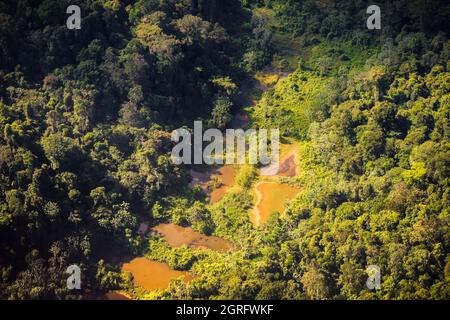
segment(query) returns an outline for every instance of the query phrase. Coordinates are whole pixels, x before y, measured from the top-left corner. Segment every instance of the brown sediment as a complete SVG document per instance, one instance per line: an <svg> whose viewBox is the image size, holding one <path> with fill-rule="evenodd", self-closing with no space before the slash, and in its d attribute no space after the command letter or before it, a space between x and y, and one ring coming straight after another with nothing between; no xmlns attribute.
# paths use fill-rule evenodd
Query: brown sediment
<svg viewBox="0 0 450 320"><path fill-rule="evenodd" d="M193 170L189 171L193 179L190 185L191 187L199 185L210 197L210 203L213 204L219 201L224 197L226 193L234 184L237 171L235 167L231 165L226 165L219 168L214 169L206 172L198 172ZM213 191L209 190L209 183L213 181L216 178L220 182L221 186L212 190Z"/></svg>
<svg viewBox="0 0 450 320"><path fill-rule="evenodd" d="M289 157L286 160L280 164L280 166L278 174L280 176L289 177L293 177L297 175L297 169L295 164L294 155L293 155Z"/></svg>
<svg viewBox="0 0 450 320"><path fill-rule="evenodd" d="M144 257L140 257L122 265L122 271L129 272L133 275L135 285L149 291L168 288L171 280L179 278L186 282L191 281L194 277L190 272L173 270L167 264L150 260Z"/></svg>
<svg viewBox="0 0 450 320"><path fill-rule="evenodd" d="M285 184L274 182L264 182L264 181L256 184L254 188L256 196L256 204L250 215L251 222L258 227L266 222L272 213L277 212L281 214L285 212L285 202L292 199L303 190L302 189Z"/></svg>
<svg viewBox="0 0 450 320"><path fill-rule="evenodd" d="M287 155L283 157L281 161L280 166L278 173L279 176L288 177L294 177L298 175L298 150L297 146L293 146L293 148Z"/></svg>
<svg viewBox="0 0 450 320"><path fill-rule="evenodd" d="M183 227L173 224L161 224L151 229L154 231L165 239L171 247L179 247L183 245L186 245L192 248L199 249L209 249L221 252L229 251L233 248L233 244L226 240L218 237L212 236L207 236L200 233L196 231L189 227Z"/></svg>
<svg viewBox="0 0 450 320"><path fill-rule="evenodd" d="M294 177L298 175L298 149L297 145L282 145L283 150L288 146L290 146L290 151L280 157L279 164L273 163L265 167L261 168L260 172L261 176L273 176L290 177Z"/></svg>
<svg viewBox="0 0 450 320"><path fill-rule="evenodd" d="M230 188L234 186L235 180L237 173L237 171L235 167L231 165L221 167L219 170L219 174L215 175L219 180L221 182L222 186L218 188L213 190L210 195L211 199L211 203L213 204L221 200L225 195L229 189Z"/></svg>

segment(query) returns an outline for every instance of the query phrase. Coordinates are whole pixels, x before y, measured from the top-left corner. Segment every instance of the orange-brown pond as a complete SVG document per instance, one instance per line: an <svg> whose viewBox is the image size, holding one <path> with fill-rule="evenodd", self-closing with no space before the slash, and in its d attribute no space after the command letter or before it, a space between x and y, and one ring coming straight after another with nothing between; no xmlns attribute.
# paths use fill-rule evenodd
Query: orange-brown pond
<svg viewBox="0 0 450 320"><path fill-rule="evenodd" d="M129 272L133 275L135 284L136 285L148 291L160 289L167 289L172 279L182 278L186 283L194 278L191 273L184 271L179 271L171 269L167 264L150 260L144 257L140 257L134 259L128 263L123 264L122 271Z"/></svg>
<svg viewBox="0 0 450 320"><path fill-rule="evenodd" d="M183 245L186 245L192 248L199 249L206 248L221 252L227 251L233 249L233 244L226 240L218 237L212 236L207 236L196 231L189 227L183 227L173 224L160 224L152 229L158 234L162 236L169 244L172 247L179 247Z"/></svg>
<svg viewBox="0 0 450 320"><path fill-rule="evenodd" d="M227 192L234 184L237 172L236 168L232 165L226 165L219 168L214 169L210 171L204 172L198 172L191 169L190 173L193 179L190 186L198 185L202 188L209 194L210 198L210 202L213 204L219 201L224 197ZM208 184L213 182L216 178L220 183L220 187L215 188L211 191L208 190Z"/></svg>
<svg viewBox="0 0 450 320"><path fill-rule="evenodd" d="M181 277L186 282L192 280L193 276L190 272L173 270L167 264L150 260L144 257L140 257L122 265L122 271L129 272L133 275L135 284L136 285L148 291L168 288L170 281ZM173 224L161 224L151 229L165 239L171 247L179 247L183 245L198 249L206 248L221 252L227 251L233 249L233 244L227 240L217 237L204 235L190 228L183 227ZM105 294L104 299L111 300L122 300L130 298L118 292L112 291Z"/></svg>
<svg viewBox="0 0 450 320"><path fill-rule="evenodd" d="M284 213L286 200L287 201L292 199L303 190L289 185L273 182L260 182L255 186L256 198L256 205L251 215L251 221L258 226L266 222L271 214L275 212Z"/></svg>
<svg viewBox="0 0 450 320"><path fill-rule="evenodd" d="M216 176L219 180L221 182L222 186L218 188L213 190L210 195L211 199L211 203L215 203L221 200L225 195L229 188L233 186L235 182L237 171L234 166L230 165L228 165L220 168L217 173Z"/></svg>

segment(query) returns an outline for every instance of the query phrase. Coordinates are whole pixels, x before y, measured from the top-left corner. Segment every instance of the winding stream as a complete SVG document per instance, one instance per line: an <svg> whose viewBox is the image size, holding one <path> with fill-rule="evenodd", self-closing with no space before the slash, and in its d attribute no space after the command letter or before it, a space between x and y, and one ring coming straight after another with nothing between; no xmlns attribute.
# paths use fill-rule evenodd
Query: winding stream
<svg viewBox="0 0 450 320"><path fill-rule="evenodd" d="M277 177L293 177L298 176L297 145L282 145L282 154L279 171L276 177L272 177L254 184L255 205L250 214L250 221L256 226L263 224L267 221L271 214L275 212L283 213L285 209L285 203L293 198L302 191L301 189L277 182ZM133 275L135 285L149 291L169 288L170 280L179 278L187 282L194 278L193 274L187 271L178 271L171 268L165 263L150 260L144 257L138 257L122 265L122 270ZM183 227L173 224L159 224L149 230L154 233L166 240L171 247L178 247L185 245L195 249L208 249L220 252L225 252L233 249L233 243L218 237L204 235L190 228ZM238 169L230 164L204 172L190 171L192 178L191 187L199 186L210 196L210 203L214 204L221 200L234 185ZM250 121L248 116L239 110L235 115L231 124L232 128L245 128ZM111 300L125 300L131 298L121 292L113 291L105 294L104 298ZM139 229L140 233L145 234L149 229L144 222ZM247 97L247 101L251 101L247 92ZM254 86L259 86L257 82Z"/></svg>

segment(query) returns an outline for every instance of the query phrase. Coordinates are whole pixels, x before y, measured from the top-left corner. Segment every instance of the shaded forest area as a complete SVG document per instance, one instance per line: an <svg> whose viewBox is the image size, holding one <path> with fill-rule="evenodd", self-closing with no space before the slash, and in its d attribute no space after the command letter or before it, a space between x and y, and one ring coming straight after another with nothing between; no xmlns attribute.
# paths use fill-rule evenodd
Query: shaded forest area
<svg viewBox="0 0 450 320"><path fill-rule="evenodd" d="M366 1L139 0L135 1L101 0L79 1L83 16L81 30L67 30L65 12L71 1L43 0L1 1L0 7L0 299L77 299L81 295L66 288L66 266L77 263L82 268L83 286L98 292L133 287L130 280L113 261L113 257L143 254L168 263L175 269L192 271L197 277L189 283L175 282L165 291L142 294L141 298L255 299L450 299L450 192L449 183L450 141L450 75L449 6L447 1L378 1L383 11L382 30L366 30ZM200 119L212 127L224 128L240 105L237 98L241 82L279 57L276 67L290 75L277 83L248 111L254 127L275 127L300 142L300 175L294 182L306 190L289 204L285 215L274 214L262 228L253 228L247 214L252 202L251 184L255 181L255 169L246 167L238 173L238 190L230 192L215 206L209 206L200 188L189 189L188 168L172 165L170 131ZM171 248L159 239L146 239L136 232L142 219L191 226L202 233L218 235L241 245L239 249L228 253L202 252L189 248ZM367 265L378 265L382 271L382 290L370 291L365 287ZM265 11L274 13L273 18L255 13ZM279 49L284 43L292 51Z"/></svg>

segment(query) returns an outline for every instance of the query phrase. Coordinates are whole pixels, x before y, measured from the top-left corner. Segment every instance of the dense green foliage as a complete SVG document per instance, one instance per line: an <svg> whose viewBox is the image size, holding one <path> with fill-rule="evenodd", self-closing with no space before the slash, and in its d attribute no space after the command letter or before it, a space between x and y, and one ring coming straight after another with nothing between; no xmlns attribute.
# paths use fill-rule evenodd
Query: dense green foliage
<svg viewBox="0 0 450 320"><path fill-rule="evenodd" d="M379 2L385 12L382 31L370 31L365 28L366 1L198 0L91 0L81 3L83 15L82 30L68 30L65 25L67 0L21 1L0 2L0 299L68 299L80 296L66 289L66 266L80 264L85 288L101 291L123 288L132 290L131 280L121 274L114 258L141 254L180 270L190 270L197 276L190 283L175 281L168 290L153 293L133 291L142 298L313 299L450 299L450 198L449 175L450 153L450 44L447 26L449 7L444 0ZM188 168L172 164L170 131L200 118L212 127L226 128L239 104L238 85L245 77L271 63L278 73L292 72L264 94L256 106L248 109L255 127L279 127L284 135L300 140L300 177L288 180L306 190L289 204L286 215L275 214L259 229L249 222L248 213L254 203L252 187L258 176L254 167L244 166L237 175L236 184L221 201L211 207L200 188L189 188ZM142 220L152 224L169 221L232 240L238 247L229 253L171 247L160 238L139 236L137 229ZM382 272L381 290L369 291L365 285L367 265L378 265ZM296 48L288 51L290 40Z"/></svg>
<svg viewBox="0 0 450 320"><path fill-rule="evenodd" d="M169 130L200 117L225 125L229 118L220 113L230 112L236 87L232 79L241 76L240 58L250 46L244 45L253 36L242 21L250 20L248 12L241 8L239 1L86 1L82 3L82 30L68 30L65 25L66 9L71 1L41 1L12 1L0 4L0 130L1 134L0 161L0 269L1 273L0 296L4 298L63 298L70 294L65 288L65 268L72 263L81 264L84 277L82 282L95 289L98 285L95 278L98 259L123 254L137 253L141 247L141 239L136 232L139 219L162 220L172 215L174 221L193 225L203 232L212 232L200 206L192 206L192 216L175 217L186 212L170 208L180 205L183 209L200 194L186 193L187 175L180 167L174 167L170 159L171 143Z"/></svg>

